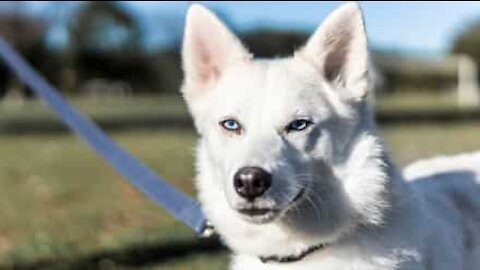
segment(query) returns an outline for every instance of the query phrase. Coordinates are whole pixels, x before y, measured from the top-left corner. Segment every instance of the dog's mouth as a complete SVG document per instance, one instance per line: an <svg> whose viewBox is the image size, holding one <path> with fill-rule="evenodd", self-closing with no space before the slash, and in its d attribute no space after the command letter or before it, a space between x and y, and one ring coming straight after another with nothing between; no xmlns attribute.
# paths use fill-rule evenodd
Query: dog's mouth
<svg viewBox="0 0 480 270"><path fill-rule="evenodd" d="M244 208L238 209L238 212L244 215L253 216L262 216L267 214L271 212L275 212L277 210L273 208L262 208L250 207L248 208Z"/></svg>
<svg viewBox="0 0 480 270"><path fill-rule="evenodd" d="M270 222L274 220L282 214L291 208L296 204L304 197L305 193L305 189L301 189L285 207L281 208L275 208L273 207L269 208L261 207L257 207L253 204L248 206L236 209L238 213L240 213L243 218L253 223L257 223L261 224Z"/></svg>

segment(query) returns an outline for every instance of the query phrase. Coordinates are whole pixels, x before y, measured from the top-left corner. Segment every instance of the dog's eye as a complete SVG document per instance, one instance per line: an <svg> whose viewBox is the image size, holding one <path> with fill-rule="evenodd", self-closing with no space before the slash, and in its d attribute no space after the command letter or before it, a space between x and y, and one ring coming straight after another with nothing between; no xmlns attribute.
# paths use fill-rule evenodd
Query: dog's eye
<svg viewBox="0 0 480 270"><path fill-rule="evenodd" d="M289 132L296 131L300 131L304 130L310 126L313 122L307 119L296 119L288 124L286 128L286 131Z"/></svg>
<svg viewBox="0 0 480 270"><path fill-rule="evenodd" d="M240 133L242 128L240 124L237 120L233 119L227 119L225 120L224 120L219 123L221 127L228 131L230 131Z"/></svg>

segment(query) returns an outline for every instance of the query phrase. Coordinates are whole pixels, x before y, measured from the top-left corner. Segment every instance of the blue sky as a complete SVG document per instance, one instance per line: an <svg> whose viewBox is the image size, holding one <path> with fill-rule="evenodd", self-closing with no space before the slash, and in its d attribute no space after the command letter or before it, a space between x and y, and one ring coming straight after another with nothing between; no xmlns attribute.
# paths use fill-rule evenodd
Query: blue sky
<svg viewBox="0 0 480 270"><path fill-rule="evenodd" d="M442 53L448 50L453 39L457 33L475 20L480 20L480 2L377 2L359 1L365 13L367 27L371 43L374 47L407 52L426 53ZM238 31L245 31L260 27L284 29L297 29L307 31L313 31L326 15L341 3L341 1L326 1L304 2L300 1L284 2L241 2L201 1L206 5L222 13ZM185 1L161 1L157 2L141 1L128 1L121 4L139 19L146 35L146 42L149 47L153 47L164 44L168 44L181 37L181 30L185 12L189 2ZM34 3L30 2L23 7L37 14L47 14L52 3ZM61 26L55 35L61 36ZM6 8L0 4L0 10Z"/></svg>
<svg viewBox="0 0 480 270"><path fill-rule="evenodd" d="M360 3L364 11L370 39L373 46L388 49L419 52L425 51L442 52L448 50L455 35L469 23L480 19L480 2L361 2ZM329 12L342 3L341 1L313 1L303 2L299 1L283 2L238 2L204 1L204 4L227 15L232 24L238 29L243 31L261 26L285 29L299 29L309 31L313 31L322 20ZM147 13L154 13L160 9L184 13L188 3L168 2L153 4L147 2L134 2L127 4L134 9Z"/></svg>

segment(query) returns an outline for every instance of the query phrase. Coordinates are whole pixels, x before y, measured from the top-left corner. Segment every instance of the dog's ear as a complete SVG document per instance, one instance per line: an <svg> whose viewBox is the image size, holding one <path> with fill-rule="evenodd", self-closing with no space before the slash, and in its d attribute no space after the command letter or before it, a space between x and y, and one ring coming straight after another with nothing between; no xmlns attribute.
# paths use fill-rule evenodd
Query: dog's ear
<svg viewBox="0 0 480 270"><path fill-rule="evenodd" d="M369 60L367 42L362 13L357 3L353 2L349 2L341 6L332 12L310 38L306 45L297 55L304 58L315 66L321 73L328 82L332 84L334 89L338 89L340 95L344 98L351 100L361 100L367 95L369 86L369 77L368 73L369 65Z"/></svg>
<svg viewBox="0 0 480 270"><path fill-rule="evenodd" d="M226 66L234 62L249 59L250 55L242 45L238 38L234 36L224 24L210 11L206 8L198 4L192 4L187 13L186 23L184 33L182 55L183 67L185 74L185 85L192 85L187 89L200 89L214 81L219 77Z"/></svg>

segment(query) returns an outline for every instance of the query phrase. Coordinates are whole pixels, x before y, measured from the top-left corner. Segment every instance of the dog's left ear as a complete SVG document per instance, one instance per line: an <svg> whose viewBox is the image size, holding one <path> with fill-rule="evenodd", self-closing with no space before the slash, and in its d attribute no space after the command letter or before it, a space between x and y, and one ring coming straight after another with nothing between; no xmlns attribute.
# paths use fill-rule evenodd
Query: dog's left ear
<svg viewBox="0 0 480 270"><path fill-rule="evenodd" d="M216 82L226 68L233 63L244 60L249 60L251 56L243 46L238 38L208 9L198 4L192 4L188 10L187 15L183 41L182 56L183 67L185 75L185 84L196 90L201 91L212 83Z"/></svg>
<svg viewBox="0 0 480 270"><path fill-rule="evenodd" d="M368 71L369 65L369 60L367 44L367 39L361 10L357 3L353 2L349 2L334 10L310 38L305 47L300 50L297 55L312 63L321 73L323 77L339 91L342 98L349 100L361 100L367 96L369 85Z"/></svg>

